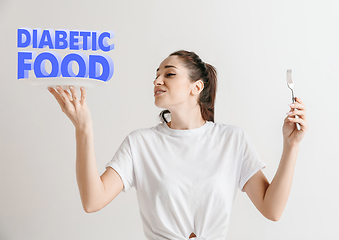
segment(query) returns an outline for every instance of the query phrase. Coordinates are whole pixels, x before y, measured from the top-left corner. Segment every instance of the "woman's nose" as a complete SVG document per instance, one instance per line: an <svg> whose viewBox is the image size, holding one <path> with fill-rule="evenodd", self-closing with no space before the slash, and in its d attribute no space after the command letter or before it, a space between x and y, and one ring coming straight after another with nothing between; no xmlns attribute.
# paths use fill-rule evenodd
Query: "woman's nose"
<svg viewBox="0 0 339 240"><path fill-rule="evenodd" d="M153 85L161 85L161 80L158 79L161 77L157 77L159 78L155 79L153 83L155 84Z"/></svg>

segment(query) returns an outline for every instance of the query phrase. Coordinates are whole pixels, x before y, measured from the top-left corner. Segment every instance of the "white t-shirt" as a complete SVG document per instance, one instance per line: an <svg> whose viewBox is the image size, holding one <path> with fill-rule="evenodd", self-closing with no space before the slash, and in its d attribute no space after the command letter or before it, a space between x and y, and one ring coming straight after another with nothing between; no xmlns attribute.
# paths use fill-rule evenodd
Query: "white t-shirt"
<svg viewBox="0 0 339 240"><path fill-rule="evenodd" d="M204 125L198 128L186 130L172 129L165 123L160 123L154 127L137 129L127 135L110 162L105 167L112 167L120 176L124 185L123 191L127 192L131 187L135 187L145 236L151 240L188 240L192 232L198 237L192 239L207 240L224 240L227 234L232 206L238 188L242 191L245 184L255 173L266 166L259 156L248 136L241 127L232 125L215 123L208 120Z"/></svg>

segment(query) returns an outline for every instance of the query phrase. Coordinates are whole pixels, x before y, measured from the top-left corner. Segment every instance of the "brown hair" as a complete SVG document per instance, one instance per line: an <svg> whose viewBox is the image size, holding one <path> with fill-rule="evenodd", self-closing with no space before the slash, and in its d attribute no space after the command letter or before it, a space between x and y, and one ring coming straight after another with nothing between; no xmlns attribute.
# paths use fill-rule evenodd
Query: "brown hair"
<svg viewBox="0 0 339 240"><path fill-rule="evenodd" d="M217 73L216 68L209 64L204 62L200 59L198 55L193 52L183 50L179 50L170 54L169 56L173 56L175 55L181 58L185 67L188 68L191 82L194 82L201 79L204 83L204 87L200 94L198 101L203 119L207 121L211 121L214 122L214 109L215 99L217 87ZM161 122L168 122L164 115L171 112L167 109L162 111L159 115Z"/></svg>

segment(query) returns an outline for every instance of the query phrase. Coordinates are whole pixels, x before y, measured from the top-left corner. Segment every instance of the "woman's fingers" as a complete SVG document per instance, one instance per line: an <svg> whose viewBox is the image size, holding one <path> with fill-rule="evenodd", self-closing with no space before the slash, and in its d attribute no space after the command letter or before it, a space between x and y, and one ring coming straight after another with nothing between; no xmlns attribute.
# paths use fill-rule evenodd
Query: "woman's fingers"
<svg viewBox="0 0 339 240"><path fill-rule="evenodd" d="M60 95L55 89L51 87L50 90L50 91L52 94L56 99L60 106L63 111L65 107L65 104L63 100L60 96Z"/></svg>
<svg viewBox="0 0 339 240"><path fill-rule="evenodd" d="M80 103L79 98L76 91L73 86L70 87L71 95L67 90L63 90L60 86L56 86L59 87L58 91L55 91L54 88L51 88L50 91L54 96L57 100L62 110L72 122L77 129L79 128L83 128L87 126L92 123L91 115L86 103L85 100L86 93L84 87L80 88L82 93L82 98Z"/></svg>
<svg viewBox="0 0 339 240"><path fill-rule="evenodd" d="M75 107L71 102L69 99L70 97L68 96L70 96L68 92L67 91L68 90L64 90L59 86L57 86L58 92L60 96L64 103L63 111L66 112L64 111L71 112L69 111L74 111ZM65 93L67 92L67 94Z"/></svg>
<svg viewBox="0 0 339 240"><path fill-rule="evenodd" d="M292 122L296 122L300 124L301 125L301 129L306 130L308 129L308 124L307 119L297 118L289 117L288 121Z"/></svg>
<svg viewBox="0 0 339 240"><path fill-rule="evenodd" d="M290 106L290 110L288 115L291 116L297 115L304 119L305 119L306 115L306 107L305 105L300 98L296 98L296 102L292 104L294 105L292 106Z"/></svg>
<svg viewBox="0 0 339 240"><path fill-rule="evenodd" d="M290 112L289 112L287 117L290 118L292 118L288 120L292 122L296 122L300 123L300 124L304 130L307 130L308 128L308 123L306 113L306 107L302 100L300 98L296 98L296 103L295 101L294 106L290 106L291 108ZM298 115L299 117L300 118L296 118L295 115Z"/></svg>
<svg viewBox="0 0 339 240"><path fill-rule="evenodd" d="M67 95L63 89L59 86L57 86L57 90L61 98L66 105L68 100L69 103L68 95L67 97Z"/></svg>
<svg viewBox="0 0 339 240"><path fill-rule="evenodd" d="M70 102L73 101L72 97L68 91L67 90L63 91L65 92Z"/></svg>
<svg viewBox="0 0 339 240"><path fill-rule="evenodd" d="M306 110L306 106L305 105L300 98L296 98L296 102L292 104L294 105L289 107L291 107L291 109L295 109L296 108L300 110Z"/></svg>
<svg viewBox="0 0 339 240"><path fill-rule="evenodd" d="M287 115L290 117L297 115L301 118L304 119L305 119L306 115L305 117L306 114L305 111L296 109L294 110L292 109Z"/></svg>
<svg viewBox="0 0 339 240"><path fill-rule="evenodd" d="M72 94L72 96L67 90L63 90L60 86L56 86L60 88L59 89L57 92L54 88L50 87L50 91L56 99L58 102L62 110L64 110L67 104L73 103L75 107L77 107L81 105L79 104L85 103L86 94L84 86L80 88L81 92L81 98L80 100L74 87L75 86L70 86L69 88Z"/></svg>
<svg viewBox="0 0 339 240"><path fill-rule="evenodd" d="M295 97L295 100L300 103L304 105L304 103L299 97Z"/></svg>
<svg viewBox="0 0 339 240"><path fill-rule="evenodd" d="M70 86L69 88L72 94L73 102L73 103L77 109L80 105L80 104L77 93L74 87L75 86Z"/></svg>
<svg viewBox="0 0 339 240"><path fill-rule="evenodd" d="M86 92L84 87L82 87L80 88L81 92L81 103L86 103Z"/></svg>

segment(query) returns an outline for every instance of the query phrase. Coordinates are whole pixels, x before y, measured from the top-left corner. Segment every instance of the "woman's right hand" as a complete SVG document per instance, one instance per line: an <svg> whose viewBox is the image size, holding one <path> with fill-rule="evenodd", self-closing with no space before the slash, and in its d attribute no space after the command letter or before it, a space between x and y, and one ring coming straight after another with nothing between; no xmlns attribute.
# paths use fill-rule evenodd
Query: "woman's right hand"
<svg viewBox="0 0 339 240"><path fill-rule="evenodd" d="M62 110L72 122L77 130L83 130L88 127L92 127L92 120L90 112L86 102L86 94L84 86L80 88L81 92L81 99L78 98L77 93L73 86L70 86L70 90L72 94L72 97L67 90L63 90L60 86L57 86L57 91L53 88L49 88L50 91L54 96L58 102Z"/></svg>

